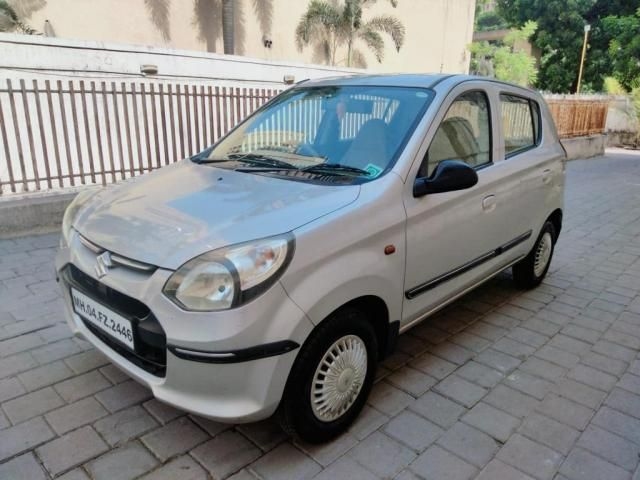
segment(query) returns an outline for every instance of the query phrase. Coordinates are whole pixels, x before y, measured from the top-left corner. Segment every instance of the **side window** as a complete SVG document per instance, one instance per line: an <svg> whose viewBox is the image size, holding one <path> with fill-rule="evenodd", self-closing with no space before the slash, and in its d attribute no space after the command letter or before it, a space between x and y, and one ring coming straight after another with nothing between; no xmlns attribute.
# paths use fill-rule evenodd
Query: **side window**
<svg viewBox="0 0 640 480"><path fill-rule="evenodd" d="M538 145L539 133L539 106L534 102L524 98L512 95L500 94L501 106L501 113L505 147L505 155L508 157Z"/></svg>
<svg viewBox="0 0 640 480"><path fill-rule="evenodd" d="M480 91L472 91L459 96L451 105L436 132L419 171L419 177L430 177L438 164L444 160L461 160L473 167L479 167L491 163L491 129L489 107L489 102L485 93Z"/></svg>

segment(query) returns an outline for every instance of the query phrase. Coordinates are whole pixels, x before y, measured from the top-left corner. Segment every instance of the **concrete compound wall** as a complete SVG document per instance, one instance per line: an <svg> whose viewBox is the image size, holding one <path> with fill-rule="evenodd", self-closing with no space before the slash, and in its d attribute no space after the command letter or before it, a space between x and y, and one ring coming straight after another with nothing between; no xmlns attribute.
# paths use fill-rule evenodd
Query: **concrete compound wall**
<svg viewBox="0 0 640 480"><path fill-rule="evenodd" d="M564 147L567 154L567 159L570 160L585 159L603 155L605 150L607 135L594 135L590 136L569 138L562 139L561 142Z"/></svg>

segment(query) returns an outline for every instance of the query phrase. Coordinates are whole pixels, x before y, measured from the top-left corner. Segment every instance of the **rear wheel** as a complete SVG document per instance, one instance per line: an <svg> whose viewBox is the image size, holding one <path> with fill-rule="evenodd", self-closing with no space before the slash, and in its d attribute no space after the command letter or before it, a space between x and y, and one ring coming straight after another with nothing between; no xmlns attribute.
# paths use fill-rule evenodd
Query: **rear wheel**
<svg viewBox="0 0 640 480"><path fill-rule="evenodd" d="M554 249L555 243L557 237L555 228L551 222L547 221L544 225L542 230L530 253L522 260L514 265L512 269L514 281L518 287L526 289L534 288L540 284L544 278L549 268Z"/></svg>
<svg viewBox="0 0 640 480"><path fill-rule="evenodd" d="M330 440L346 430L361 411L372 387L377 363L377 342L375 332L363 313L353 308L347 308L336 313L323 322L304 345L292 369L279 410L279 420L284 430L295 437L310 443L318 443Z"/></svg>

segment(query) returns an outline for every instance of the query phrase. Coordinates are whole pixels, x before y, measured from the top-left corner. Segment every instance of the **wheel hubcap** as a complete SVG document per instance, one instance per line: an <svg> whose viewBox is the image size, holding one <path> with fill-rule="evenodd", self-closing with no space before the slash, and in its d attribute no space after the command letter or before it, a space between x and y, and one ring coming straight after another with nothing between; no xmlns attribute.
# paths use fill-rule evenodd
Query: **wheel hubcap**
<svg viewBox="0 0 640 480"><path fill-rule="evenodd" d="M324 355L315 372L311 389L311 400L312 410L317 419L324 422L334 421L342 416L354 404L363 386L367 371L367 352L366 347L362 339L354 335L347 335L334 342Z"/></svg>
<svg viewBox="0 0 640 480"><path fill-rule="evenodd" d="M552 248L552 238L550 232L545 232L541 238L536 250L534 262L534 274L538 277L542 276L549 262L551 256Z"/></svg>

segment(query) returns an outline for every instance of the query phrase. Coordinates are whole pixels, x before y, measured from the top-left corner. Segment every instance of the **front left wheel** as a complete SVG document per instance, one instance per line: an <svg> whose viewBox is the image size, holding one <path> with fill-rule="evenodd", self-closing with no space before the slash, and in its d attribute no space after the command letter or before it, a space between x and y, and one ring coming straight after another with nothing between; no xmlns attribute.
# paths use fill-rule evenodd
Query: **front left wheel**
<svg viewBox="0 0 640 480"><path fill-rule="evenodd" d="M337 312L320 324L302 348L290 374L279 410L280 424L286 432L301 440L311 443L320 443L330 440L346 430L363 408L372 386L376 371L378 346L374 330L362 312L352 307Z"/></svg>

